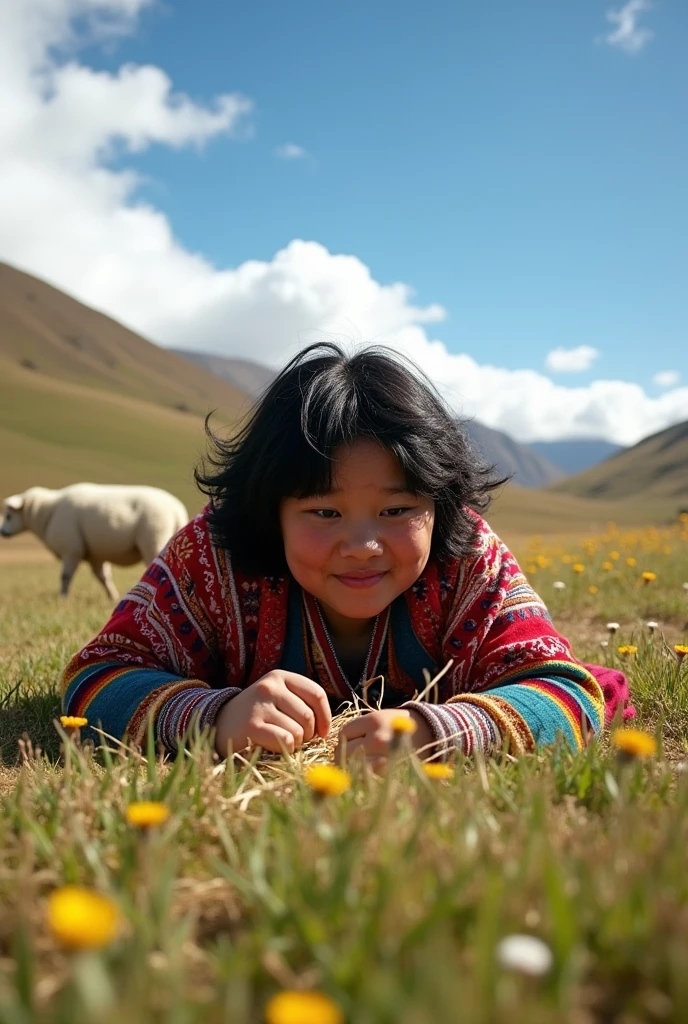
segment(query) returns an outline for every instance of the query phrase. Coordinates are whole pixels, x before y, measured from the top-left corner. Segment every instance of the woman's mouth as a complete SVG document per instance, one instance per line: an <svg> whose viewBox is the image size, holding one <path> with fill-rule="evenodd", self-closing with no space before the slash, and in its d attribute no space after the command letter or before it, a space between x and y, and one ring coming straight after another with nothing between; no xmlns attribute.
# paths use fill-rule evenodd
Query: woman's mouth
<svg viewBox="0 0 688 1024"><path fill-rule="evenodd" d="M383 579L386 575L388 571L384 571L344 574L337 574L335 578L344 585L353 589L364 589L373 587Z"/></svg>

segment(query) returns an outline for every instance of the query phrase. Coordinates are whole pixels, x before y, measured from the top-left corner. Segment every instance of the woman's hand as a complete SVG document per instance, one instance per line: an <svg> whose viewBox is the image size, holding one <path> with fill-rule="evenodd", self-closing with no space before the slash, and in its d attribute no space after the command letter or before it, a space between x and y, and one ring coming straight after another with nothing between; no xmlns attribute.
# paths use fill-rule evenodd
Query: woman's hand
<svg viewBox="0 0 688 1024"><path fill-rule="evenodd" d="M407 708L390 708L363 714L349 721L342 729L339 735L335 756L336 760L341 763L355 755L362 755L370 760L376 770L384 767L390 751L390 745L394 734L392 723L396 718L407 717L413 721L416 727L410 738L413 746L417 751L433 743L433 735L423 716Z"/></svg>
<svg viewBox="0 0 688 1024"><path fill-rule="evenodd" d="M319 684L299 674L274 669L224 704L216 720L216 748L221 757L227 757L230 742L233 751L238 752L252 745L258 745L268 752L281 752L284 748L291 754L316 735L325 738L330 730L331 713L325 691Z"/></svg>

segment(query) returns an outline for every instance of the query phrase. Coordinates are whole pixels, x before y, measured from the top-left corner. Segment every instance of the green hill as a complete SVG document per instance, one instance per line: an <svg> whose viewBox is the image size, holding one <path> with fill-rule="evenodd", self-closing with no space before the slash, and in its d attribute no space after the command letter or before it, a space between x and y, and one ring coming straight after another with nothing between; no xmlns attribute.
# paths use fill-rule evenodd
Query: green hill
<svg viewBox="0 0 688 1024"><path fill-rule="evenodd" d="M688 503L688 421L668 428L643 440L631 448L624 450L585 472L551 485L548 491L563 495L572 495L584 498L614 500L641 499L648 502L657 501L675 509Z"/></svg>
<svg viewBox="0 0 688 1024"><path fill-rule="evenodd" d="M0 263L0 485L0 498L36 484L58 487L80 480L144 483L165 487L178 495L193 510L203 501L193 485L192 470L205 446L203 416L215 408L217 425L231 423L250 406L247 394L149 341L38 279Z"/></svg>
<svg viewBox="0 0 688 1024"><path fill-rule="evenodd" d="M42 376L125 395L185 412L207 413L210 409L219 408L233 418L246 400L246 393L181 357L148 341L111 318L90 308L41 280L0 262L0 357Z"/></svg>
<svg viewBox="0 0 688 1024"><path fill-rule="evenodd" d="M203 419L136 399L44 377L0 359L0 447L3 453L0 463L0 498L35 485L59 487L81 480L117 483L144 483L163 487L178 495L192 511L202 502L192 480L192 469L204 447Z"/></svg>

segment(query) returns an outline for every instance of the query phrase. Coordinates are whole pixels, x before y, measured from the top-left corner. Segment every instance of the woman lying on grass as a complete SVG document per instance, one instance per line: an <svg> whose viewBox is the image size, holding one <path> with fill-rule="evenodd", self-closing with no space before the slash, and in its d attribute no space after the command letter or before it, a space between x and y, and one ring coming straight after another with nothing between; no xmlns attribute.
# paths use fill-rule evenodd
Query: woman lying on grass
<svg viewBox="0 0 688 1024"><path fill-rule="evenodd" d="M386 756L394 718L408 717L416 727L411 739L423 756L444 757L453 750L522 753L552 742L560 732L575 749L600 728L613 713L626 697L625 680L602 691L596 677L575 658L508 550L479 515L498 483L475 456L461 430L428 382L385 350L365 350L348 359L335 344L311 346L294 359L271 385L243 429L228 442L215 439L210 471L196 477L210 500L208 507L177 534L117 607L103 631L71 660L64 677L65 713L83 716L109 734L142 744L151 718L160 744L171 753L192 725L213 727L220 755L259 744L265 751L295 750L314 737L328 735L332 712L364 694L364 683L376 677L365 693L370 710L345 724L338 743L377 760ZM424 669L433 676L450 660L451 666L425 701L413 701L425 688Z"/></svg>

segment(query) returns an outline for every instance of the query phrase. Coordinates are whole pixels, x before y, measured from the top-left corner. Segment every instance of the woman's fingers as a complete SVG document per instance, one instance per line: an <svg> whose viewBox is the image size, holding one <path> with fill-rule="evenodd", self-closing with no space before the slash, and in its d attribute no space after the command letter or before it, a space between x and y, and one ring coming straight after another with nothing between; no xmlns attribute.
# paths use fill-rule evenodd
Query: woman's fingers
<svg viewBox="0 0 688 1024"><path fill-rule="evenodd" d="M365 758L374 772L382 772L387 765L389 748L387 742L374 745L370 743L370 736L365 737L358 737L344 745L340 743L335 752L335 760L340 764L359 758Z"/></svg>
<svg viewBox="0 0 688 1024"><path fill-rule="evenodd" d="M358 730L353 729L355 722L359 720L353 720L341 729L335 754L338 763L348 759L359 753L374 759L380 758L384 759L388 756L391 731L378 722L370 721L366 727ZM360 721L363 723L368 716L363 716Z"/></svg>
<svg viewBox="0 0 688 1024"><path fill-rule="evenodd" d="M290 754L303 745L304 739L303 730L300 724L292 718L274 706L266 706L259 721L250 723L248 734L251 742L271 752L280 752L284 746Z"/></svg>
<svg viewBox="0 0 688 1024"><path fill-rule="evenodd" d="M325 691L321 685L297 673L285 672L280 673L288 690L295 694L311 708L315 717L315 730L319 736L324 737L328 735L331 723L331 712Z"/></svg>
<svg viewBox="0 0 688 1024"><path fill-rule="evenodd" d="M358 738L366 736L370 731L372 724L370 720L371 716L368 714L361 714L347 722L342 728L339 735L339 741L345 738L349 743Z"/></svg>
<svg viewBox="0 0 688 1024"><path fill-rule="evenodd" d="M316 716L312 708L296 694L289 689L285 688L275 701L275 708L299 725L302 731L302 742L307 742L314 737L316 726Z"/></svg>

